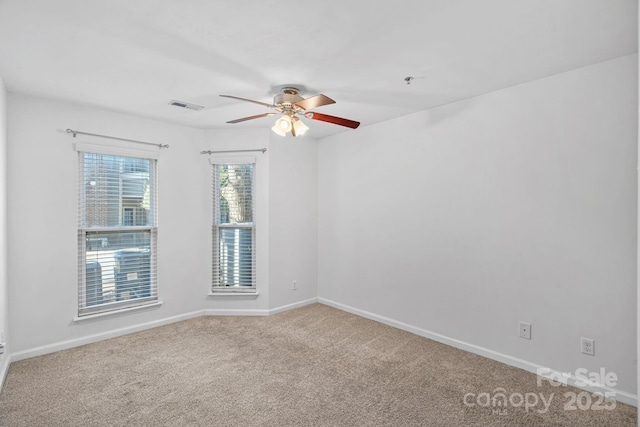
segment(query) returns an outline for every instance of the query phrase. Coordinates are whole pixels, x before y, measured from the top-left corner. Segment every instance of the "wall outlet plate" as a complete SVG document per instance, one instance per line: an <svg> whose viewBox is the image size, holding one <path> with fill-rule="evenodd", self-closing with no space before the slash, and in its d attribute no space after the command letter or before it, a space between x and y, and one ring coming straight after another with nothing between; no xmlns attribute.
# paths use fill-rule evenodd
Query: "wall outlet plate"
<svg viewBox="0 0 640 427"><path fill-rule="evenodd" d="M531 340L531 324L526 322L519 322L519 336L522 338Z"/></svg>
<svg viewBox="0 0 640 427"><path fill-rule="evenodd" d="M593 339L581 337L581 353L588 355L594 356L595 354L595 348L594 341Z"/></svg>

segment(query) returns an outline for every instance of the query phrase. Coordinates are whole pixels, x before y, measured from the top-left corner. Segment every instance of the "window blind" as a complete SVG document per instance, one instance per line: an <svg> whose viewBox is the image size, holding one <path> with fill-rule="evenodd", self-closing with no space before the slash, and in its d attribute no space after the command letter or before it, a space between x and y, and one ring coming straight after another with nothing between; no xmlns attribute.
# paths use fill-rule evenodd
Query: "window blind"
<svg viewBox="0 0 640 427"><path fill-rule="evenodd" d="M157 238L157 161L153 159L126 157L85 152L79 152L79 207L78 254L79 276L78 309L79 316L120 309L157 302L156 242Z"/></svg>
<svg viewBox="0 0 640 427"><path fill-rule="evenodd" d="M252 292L256 289L255 260L254 163L230 163L218 164L213 161L213 225L212 229L213 239L213 279L212 292Z"/></svg>

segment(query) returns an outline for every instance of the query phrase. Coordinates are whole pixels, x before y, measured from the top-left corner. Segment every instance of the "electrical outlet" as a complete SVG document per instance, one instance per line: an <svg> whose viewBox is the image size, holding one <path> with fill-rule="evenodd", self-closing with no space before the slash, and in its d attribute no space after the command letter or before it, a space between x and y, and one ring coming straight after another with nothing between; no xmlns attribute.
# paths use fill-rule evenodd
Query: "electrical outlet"
<svg viewBox="0 0 640 427"><path fill-rule="evenodd" d="M588 355L594 356L595 355L595 351L594 340L589 338L586 338L582 337L581 340L581 353Z"/></svg>
<svg viewBox="0 0 640 427"><path fill-rule="evenodd" d="M297 281L293 280L295 281L292 281L292 285L291 289L293 290L297 290Z"/></svg>
<svg viewBox="0 0 640 427"><path fill-rule="evenodd" d="M519 336L522 338L531 340L531 323L521 322L519 324Z"/></svg>

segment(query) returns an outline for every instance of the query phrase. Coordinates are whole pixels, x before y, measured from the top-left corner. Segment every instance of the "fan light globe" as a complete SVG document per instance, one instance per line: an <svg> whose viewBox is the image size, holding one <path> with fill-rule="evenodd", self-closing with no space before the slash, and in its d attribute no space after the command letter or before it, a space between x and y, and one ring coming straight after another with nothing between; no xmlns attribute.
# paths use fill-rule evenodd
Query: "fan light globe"
<svg viewBox="0 0 640 427"><path fill-rule="evenodd" d="M287 115L284 115L276 121L276 125L279 129L280 130L285 133L289 132L291 130L292 124L291 117Z"/></svg>
<svg viewBox="0 0 640 427"><path fill-rule="evenodd" d="M277 124L271 128L273 132L280 136L286 136L286 133L279 129Z"/></svg>
<svg viewBox="0 0 640 427"><path fill-rule="evenodd" d="M305 134L308 129L310 128L299 119L297 119L293 122L293 126L295 131L295 135L297 136L301 136Z"/></svg>

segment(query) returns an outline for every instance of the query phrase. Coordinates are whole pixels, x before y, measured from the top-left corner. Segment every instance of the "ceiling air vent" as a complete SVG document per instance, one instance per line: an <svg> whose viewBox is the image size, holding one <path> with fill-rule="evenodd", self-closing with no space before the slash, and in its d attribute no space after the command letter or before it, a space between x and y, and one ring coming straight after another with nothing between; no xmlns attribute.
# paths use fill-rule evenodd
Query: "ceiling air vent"
<svg viewBox="0 0 640 427"><path fill-rule="evenodd" d="M169 101L169 105L175 106L192 110L197 111L201 111L204 107L202 106L193 104L181 101L173 100Z"/></svg>

